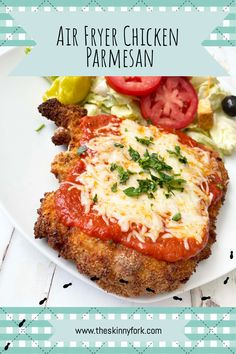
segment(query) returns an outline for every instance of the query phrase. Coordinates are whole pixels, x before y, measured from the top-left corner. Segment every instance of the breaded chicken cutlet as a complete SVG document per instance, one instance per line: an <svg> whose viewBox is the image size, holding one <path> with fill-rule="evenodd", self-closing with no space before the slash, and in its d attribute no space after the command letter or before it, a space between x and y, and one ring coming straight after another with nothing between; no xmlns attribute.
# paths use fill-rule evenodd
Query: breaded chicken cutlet
<svg viewBox="0 0 236 354"><path fill-rule="evenodd" d="M155 127L143 127L129 120L123 120L110 116L86 117L86 110L76 105L63 105L55 99L51 99L39 105L39 112L58 126L52 140L57 145L64 144L68 145L68 150L58 154L52 164L52 172L60 182L60 187L56 192L46 193L38 211L39 216L35 226L35 238L45 238L50 246L59 252L60 256L73 261L80 272L88 277L106 291L128 297L152 295L175 290L188 280L200 262L210 256L212 245L215 241L215 223L227 189L228 175L221 158L217 153L198 144L184 134L161 130ZM180 162L173 153L177 145L184 159Z"/></svg>

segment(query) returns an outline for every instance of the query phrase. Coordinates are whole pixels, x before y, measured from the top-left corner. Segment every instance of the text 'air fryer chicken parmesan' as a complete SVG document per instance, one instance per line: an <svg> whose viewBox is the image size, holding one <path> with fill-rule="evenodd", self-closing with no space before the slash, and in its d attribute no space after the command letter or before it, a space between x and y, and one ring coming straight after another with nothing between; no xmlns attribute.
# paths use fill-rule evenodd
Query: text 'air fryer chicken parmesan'
<svg viewBox="0 0 236 354"><path fill-rule="evenodd" d="M46 194L39 211L39 217L35 227L36 238L47 238L49 244L64 257L75 261L79 271L87 275L107 291L126 296L137 296L174 290L189 279L198 262L210 256L210 247L215 240L214 227L216 217L225 195L227 182L227 174L221 159L217 153L199 144L183 133L150 125L144 126L131 120L118 118L111 115L85 116L86 112L77 106L60 104L56 99L50 99L39 107L40 112L59 126L60 140L70 145L68 151L59 154L52 165L52 172L59 178L60 184L58 191Z"/></svg>

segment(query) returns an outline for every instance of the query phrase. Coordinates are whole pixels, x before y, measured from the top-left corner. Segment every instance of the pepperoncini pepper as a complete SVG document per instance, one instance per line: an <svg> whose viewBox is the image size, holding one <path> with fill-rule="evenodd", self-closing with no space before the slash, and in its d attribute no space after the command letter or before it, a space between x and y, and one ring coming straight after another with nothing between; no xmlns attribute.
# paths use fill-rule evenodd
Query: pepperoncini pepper
<svg viewBox="0 0 236 354"><path fill-rule="evenodd" d="M91 78L87 76L60 76L54 80L51 86L45 93L43 97L44 101L51 98L57 98L61 103L66 104L75 104L80 102L86 97L89 92L91 84Z"/></svg>

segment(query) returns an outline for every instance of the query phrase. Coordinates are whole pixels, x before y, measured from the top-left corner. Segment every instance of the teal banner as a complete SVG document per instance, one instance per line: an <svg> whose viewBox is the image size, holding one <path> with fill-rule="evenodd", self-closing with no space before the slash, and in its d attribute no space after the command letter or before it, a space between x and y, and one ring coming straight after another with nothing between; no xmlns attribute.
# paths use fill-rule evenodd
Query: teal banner
<svg viewBox="0 0 236 354"><path fill-rule="evenodd" d="M158 353L163 354L181 353L188 354L223 354L236 353L236 308L107 308L103 307L95 308L44 308L36 307L34 308L0 308L0 353L6 352L20 354L42 354L73 354L77 353L104 354L154 354Z"/></svg>
<svg viewBox="0 0 236 354"><path fill-rule="evenodd" d="M136 316L124 313L114 317L114 321L111 321L107 315L102 315L96 314L85 314L81 316L76 316L76 320L73 321L69 320L60 321L53 319L51 323L54 329L54 333L51 339L54 343L62 339L66 341L74 340L79 342L88 341L96 342L98 335L100 341L105 342L108 340L116 341L120 342L124 340L141 341L143 344L150 340L150 336L154 338L157 347L158 341L169 341L171 332L171 339L177 341L177 340L182 342L188 339L185 335L185 326L188 326L189 321L178 318L178 327L170 315L164 321L160 319L158 315L141 313L141 314L134 313ZM65 333L65 328L67 329Z"/></svg>
<svg viewBox="0 0 236 354"><path fill-rule="evenodd" d="M14 75L43 75L47 76L58 75L172 75L225 75L226 71L215 61L202 45L203 41L216 26L224 20L225 13L221 11L213 12L200 12L195 10L187 14L183 12L125 12L119 13L90 11L86 12L50 12L46 14L41 12L31 13L15 11L13 15L15 19L33 39L37 43L32 51L20 64L14 71Z"/></svg>

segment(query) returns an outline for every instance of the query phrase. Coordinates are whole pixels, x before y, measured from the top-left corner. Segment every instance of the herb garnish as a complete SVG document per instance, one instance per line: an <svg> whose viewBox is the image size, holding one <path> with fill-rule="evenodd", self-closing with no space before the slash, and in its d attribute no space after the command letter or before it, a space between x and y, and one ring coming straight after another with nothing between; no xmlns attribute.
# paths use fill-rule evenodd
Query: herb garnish
<svg viewBox="0 0 236 354"><path fill-rule="evenodd" d="M179 162L184 163L182 164L187 164L187 162L188 162L186 157L181 154L180 146L176 145L178 146L175 146L175 151L167 150L167 152L171 155L176 156L174 157L178 158Z"/></svg>
<svg viewBox="0 0 236 354"><path fill-rule="evenodd" d="M172 220L177 222L181 220L182 217L180 212L176 213L172 218Z"/></svg>
<svg viewBox="0 0 236 354"><path fill-rule="evenodd" d="M114 183L111 188L111 191L115 193L116 191L117 193L117 183Z"/></svg>
<svg viewBox="0 0 236 354"><path fill-rule="evenodd" d="M224 186L223 188L223 185L219 184L215 185L221 190L223 190Z"/></svg>
<svg viewBox="0 0 236 354"><path fill-rule="evenodd" d="M97 194L95 194L95 196L93 198L93 202L96 203L97 203L98 199Z"/></svg>
<svg viewBox="0 0 236 354"><path fill-rule="evenodd" d="M141 180L137 180L137 181L139 185L137 188L133 187L130 187L122 191L128 196L133 197L141 196L139 195L143 194L147 194L149 198L154 198L153 192L155 192L156 191L158 186L157 182L150 179Z"/></svg>
<svg viewBox="0 0 236 354"><path fill-rule="evenodd" d="M159 177L155 176L151 174L151 179L149 179L137 180L137 181L139 185L137 188L133 187L130 187L122 191L128 196L133 197L141 196L139 195L143 194L147 194L149 198L154 198L154 194L152 193L156 191L158 187L163 188L167 190L167 193L165 194L166 198L169 198L172 193L173 196L174 192L172 191L177 190L183 192L184 188L183 186L186 181L182 179L178 178L176 178L176 175L171 176L164 173L163 172L159 172Z"/></svg>
<svg viewBox="0 0 236 354"><path fill-rule="evenodd" d="M152 180L154 177L154 181L157 178L158 185L162 188L164 188L167 190L168 194L174 194L173 191L174 190L182 192L184 191L184 185L186 182L185 180L180 178L176 178L177 175L168 175L162 172L159 172L160 178L156 177L157 176L152 176Z"/></svg>
<svg viewBox="0 0 236 354"><path fill-rule="evenodd" d="M147 137L143 138L135 137L136 140L140 143L146 146L150 146L148 145L153 144L153 137Z"/></svg>
<svg viewBox="0 0 236 354"><path fill-rule="evenodd" d="M138 163L143 170L139 174L145 171L149 172L151 179L141 180L137 180L139 185L137 188L133 187L129 187L123 191L126 195L131 197L138 196L146 192L149 198L154 198L153 192L157 191L157 187L166 189L165 197L168 198L174 194L174 190L178 191L183 192L184 188L185 180L180 178L175 178L180 175L173 174L171 166L165 163L164 159L156 153L151 153L151 155L147 149L142 158L139 153L130 146L128 151L130 156L132 160ZM159 176L154 176L151 172L151 170L155 171ZM180 151L177 146L175 153L180 155ZM172 174L164 173L168 172Z"/></svg>
<svg viewBox="0 0 236 354"><path fill-rule="evenodd" d="M144 154L142 158L141 158L140 154L130 146L128 151L130 156L133 161L138 162L139 166L146 170L152 169L157 172L163 170L168 171L173 170L171 169L173 168L165 163L163 158L159 156L155 153L149 154L148 149Z"/></svg>
<svg viewBox="0 0 236 354"><path fill-rule="evenodd" d="M110 170L112 173L115 169L116 171L117 165L118 164L112 163L111 163Z"/></svg>
<svg viewBox="0 0 236 354"><path fill-rule="evenodd" d="M141 157L139 153L140 152L135 151L130 145L128 151L130 156L133 161L137 162Z"/></svg>
<svg viewBox="0 0 236 354"><path fill-rule="evenodd" d="M24 51L27 56L31 51L33 49L30 47L26 47Z"/></svg>
<svg viewBox="0 0 236 354"><path fill-rule="evenodd" d="M129 187L123 190L123 191L127 196L132 197L136 197L141 195L142 193L142 191L138 188L133 187Z"/></svg>
<svg viewBox="0 0 236 354"><path fill-rule="evenodd" d="M117 170L120 181L121 184L125 184L129 178L130 176L131 175L136 173L129 171L131 170L126 170L121 166L118 165L114 163L112 163L110 168L110 172L111 170L112 172L116 170Z"/></svg>
<svg viewBox="0 0 236 354"><path fill-rule="evenodd" d="M83 145L79 147L77 151L77 154L80 155L87 151L87 146L85 145Z"/></svg>
<svg viewBox="0 0 236 354"><path fill-rule="evenodd" d="M142 158L140 158L138 162L140 166L141 167L145 170L149 170L151 169L157 172L162 171L171 171L172 169L173 168L165 163L163 158L161 157L156 153L149 154L148 150L147 149Z"/></svg>
<svg viewBox="0 0 236 354"><path fill-rule="evenodd" d="M114 145L115 147L124 148L124 145L119 143L114 143Z"/></svg>
<svg viewBox="0 0 236 354"><path fill-rule="evenodd" d="M41 124L37 129L35 129L36 132L40 132L45 126L45 124Z"/></svg>

